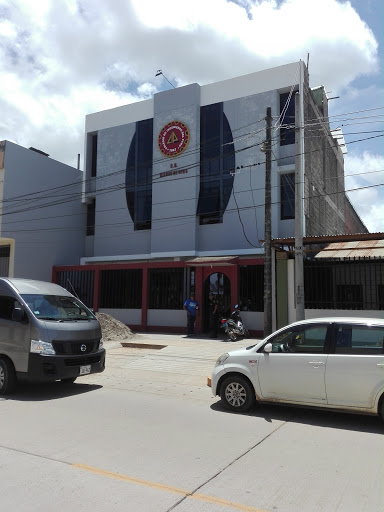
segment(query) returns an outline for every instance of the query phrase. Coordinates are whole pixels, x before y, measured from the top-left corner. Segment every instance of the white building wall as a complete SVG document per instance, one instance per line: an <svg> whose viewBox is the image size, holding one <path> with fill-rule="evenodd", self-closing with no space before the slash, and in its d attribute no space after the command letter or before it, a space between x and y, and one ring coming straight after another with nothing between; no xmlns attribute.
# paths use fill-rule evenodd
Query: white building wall
<svg viewBox="0 0 384 512"><path fill-rule="evenodd" d="M147 326L160 326L179 327L186 326L187 320L186 312L183 310L161 310L149 309L147 313Z"/></svg>
<svg viewBox="0 0 384 512"><path fill-rule="evenodd" d="M104 313L109 315L123 323L129 326L134 325L141 325L141 319L142 309L126 309L104 308L100 308L98 313Z"/></svg>

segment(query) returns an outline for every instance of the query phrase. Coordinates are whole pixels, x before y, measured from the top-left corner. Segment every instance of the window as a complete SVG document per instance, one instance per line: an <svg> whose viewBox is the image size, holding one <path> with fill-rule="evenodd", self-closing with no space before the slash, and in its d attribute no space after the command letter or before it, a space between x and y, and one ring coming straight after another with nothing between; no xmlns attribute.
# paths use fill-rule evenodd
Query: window
<svg viewBox="0 0 384 512"><path fill-rule="evenodd" d="M9 273L9 266L10 250L10 246L1 246L0 249L0 276L4 277L8 277Z"/></svg>
<svg viewBox="0 0 384 512"><path fill-rule="evenodd" d="M12 313L14 308L16 307L20 308L21 306L20 304L14 297L0 296L0 318L2 319L11 320L12 318Z"/></svg>
<svg viewBox="0 0 384 512"><path fill-rule="evenodd" d="M295 142L295 93L293 93L287 106L286 104L290 93L285 93L280 95L280 115L284 114L281 120L281 124L284 126L280 128L280 146L294 144Z"/></svg>
<svg viewBox="0 0 384 512"><path fill-rule="evenodd" d="M87 218L86 235L89 236L93 236L95 233L95 210L96 212L95 205L95 199L92 199L90 203L88 204L87 205Z"/></svg>
<svg viewBox="0 0 384 512"><path fill-rule="evenodd" d="M281 220L290 219L295 219L295 173L290 173L288 174L282 174L280 177L281 204Z"/></svg>
<svg viewBox="0 0 384 512"><path fill-rule="evenodd" d="M40 319L53 320L86 320L95 319L94 315L75 297L50 295L32 294L22 294L21 296L35 316Z"/></svg>
<svg viewBox="0 0 384 512"><path fill-rule="evenodd" d="M97 171L97 155L98 139L98 135L96 134L91 136L91 177L96 177Z"/></svg>
<svg viewBox="0 0 384 512"><path fill-rule="evenodd" d="M240 302L239 306L242 311L256 311L260 312L264 311L264 265L254 265L252 266L240 266Z"/></svg>
<svg viewBox="0 0 384 512"><path fill-rule="evenodd" d="M231 172L235 167L235 160L232 133L227 119L223 111L223 103L217 103L200 108L200 192L197 213L200 219L200 224L209 224L222 222L222 217L227 205L232 192L233 182L233 176Z"/></svg>
<svg viewBox="0 0 384 512"><path fill-rule="evenodd" d="M152 171L153 149L153 119L136 122L136 132L132 139L128 155L126 171L126 195L127 205L136 230L142 230L151 229L152 203Z"/></svg>
<svg viewBox="0 0 384 512"><path fill-rule="evenodd" d="M336 335L336 346L335 353L340 354L373 355L384 353L384 328L356 326L343 326L338 328Z"/></svg>
<svg viewBox="0 0 384 512"><path fill-rule="evenodd" d="M105 270L101 271L101 281L100 308L123 309L141 309L142 305L142 269L113 269L111 270Z"/></svg>
<svg viewBox="0 0 384 512"><path fill-rule="evenodd" d="M149 309L182 309L184 302L184 269L180 268L174 269L151 269L149 272Z"/></svg>
<svg viewBox="0 0 384 512"><path fill-rule="evenodd" d="M311 326L313 327L290 328L279 334L270 341L272 344L272 352L279 353L323 353L324 350L327 332L327 326Z"/></svg>

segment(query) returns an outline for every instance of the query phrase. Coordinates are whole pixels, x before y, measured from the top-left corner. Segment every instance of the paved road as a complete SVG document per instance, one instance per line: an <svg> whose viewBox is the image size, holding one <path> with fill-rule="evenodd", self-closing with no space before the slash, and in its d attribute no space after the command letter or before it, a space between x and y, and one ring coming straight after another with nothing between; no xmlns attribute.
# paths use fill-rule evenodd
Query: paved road
<svg viewBox="0 0 384 512"><path fill-rule="evenodd" d="M49 512L53 510L147 512L222 512L226 511L271 512L382 512L384 505L382 482L384 473L383 436L384 429L378 418L274 406L263 406L249 414L239 415L227 413L206 386L206 378L218 354L240 345L208 340L186 340L182 338L151 335L140 339L140 343L168 345L163 349L107 347L107 370L101 375L87 376L71 387L64 387L59 383L47 386L20 386L15 396L0 401L0 510L23 512Z"/></svg>

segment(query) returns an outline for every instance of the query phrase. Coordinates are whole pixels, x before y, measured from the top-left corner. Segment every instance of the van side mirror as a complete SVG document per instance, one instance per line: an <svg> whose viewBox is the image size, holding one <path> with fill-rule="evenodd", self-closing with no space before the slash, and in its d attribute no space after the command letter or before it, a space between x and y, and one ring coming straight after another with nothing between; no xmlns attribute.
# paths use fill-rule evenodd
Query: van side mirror
<svg viewBox="0 0 384 512"><path fill-rule="evenodd" d="M272 351L272 344L270 343L268 343L264 346L263 351L266 353L271 353Z"/></svg>
<svg viewBox="0 0 384 512"><path fill-rule="evenodd" d="M14 308L12 312L12 320L16 322L22 322L24 318L24 310L20 308Z"/></svg>

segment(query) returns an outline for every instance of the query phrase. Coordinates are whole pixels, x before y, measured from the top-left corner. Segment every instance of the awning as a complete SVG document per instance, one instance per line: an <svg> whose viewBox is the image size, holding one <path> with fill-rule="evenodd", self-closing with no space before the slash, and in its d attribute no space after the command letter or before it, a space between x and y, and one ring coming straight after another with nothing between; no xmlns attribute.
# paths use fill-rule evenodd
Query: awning
<svg viewBox="0 0 384 512"><path fill-rule="evenodd" d="M363 241L351 241L347 242L331 243L316 255L315 258L340 258L344 259L363 258L384 258L384 240L365 240Z"/></svg>
<svg viewBox="0 0 384 512"><path fill-rule="evenodd" d="M198 266L202 267L217 266L228 266L237 264L239 259L238 256L231 256L227 257L198 257L189 259L184 262L189 266Z"/></svg>

